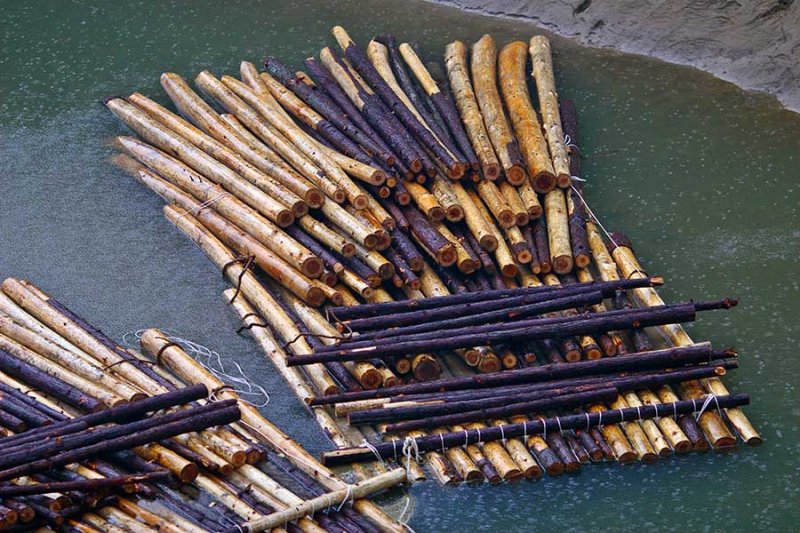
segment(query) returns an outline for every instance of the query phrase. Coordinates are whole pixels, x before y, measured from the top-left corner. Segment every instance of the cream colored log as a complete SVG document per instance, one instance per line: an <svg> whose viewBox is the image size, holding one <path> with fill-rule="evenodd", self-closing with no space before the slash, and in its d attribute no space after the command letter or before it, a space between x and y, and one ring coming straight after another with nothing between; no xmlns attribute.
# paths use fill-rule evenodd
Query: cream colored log
<svg viewBox="0 0 800 533"><path fill-rule="evenodd" d="M199 173L223 187L229 192L280 226L288 226L295 220L291 210L236 173L172 131L165 127L138 108L116 97L106 102L107 107L121 120L149 143L173 155Z"/></svg>
<svg viewBox="0 0 800 533"><path fill-rule="evenodd" d="M273 128L262 115L252 108L250 104L244 101L225 84L208 71L203 71L195 78L195 82L203 91L222 105L228 112L233 114L249 129L259 138L282 157L308 180L324 189L322 182L328 180L327 169L322 169L280 132Z"/></svg>
<svg viewBox="0 0 800 533"><path fill-rule="evenodd" d="M487 460L478 447L474 445L470 445L464 448L450 448L443 451L445 455L460 477L466 482L476 482L484 480L484 476L478 467L476 462L480 460ZM430 432L433 434L441 434L450 432L445 428L438 428Z"/></svg>
<svg viewBox="0 0 800 533"><path fill-rule="evenodd" d="M450 230L444 223L435 224L436 229L448 240L454 245L457 255L456 265L459 270L460 271L466 274L471 274L480 268L479 262L475 261L467 251L464 245Z"/></svg>
<svg viewBox="0 0 800 533"><path fill-rule="evenodd" d="M259 519L250 521L245 527L254 533L265 531L305 516L312 516L317 512L332 506L338 505L347 498L360 499L407 481L405 469L398 468L388 472L354 484L348 487L336 490Z"/></svg>
<svg viewBox="0 0 800 533"><path fill-rule="evenodd" d="M224 272L227 279L236 286L240 287L242 293L258 310L267 321L281 334L285 336L284 342L289 342L299 335L299 332L284 313L279 312L277 304L271 296L263 288L253 273L246 269L226 247L191 216L172 206L165 206L164 211L166 218L198 245L217 267ZM308 365L304 369L321 394L330 394L339 389L321 365ZM312 350L301 340L293 345L295 352L302 346L309 354Z"/></svg>
<svg viewBox="0 0 800 533"><path fill-rule="evenodd" d="M341 230L346 235L357 243L369 249L373 248L378 244L377 239L372 233L369 228L365 227L360 221L348 213L343 207L331 202L327 202L320 208L320 212L334 225Z"/></svg>
<svg viewBox="0 0 800 533"><path fill-rule="evenodd" d="M488 134L505 174L507 180L514 185L518 185L528 179L523 163L518 144L510 129L497 88L497 50L493 39L490 35L486 34L472 46L471 71L475 93Z"/></svg>
<svg viewBox="0 0 800 533"><path fill-rule="evenodd" d="M497 246L493 253L504 276L511 278L515 277L519 272L517 263L501 232L493 222L489 211L475 192L471 190L467 191L470 196L473 204L481 215L485 221L497 242Z"/></svg>
<svg viewBox="0 0 800 533"><path fill-rule="evenodd" d="M526 71L527 53L527 45L520 40L508 44L501 49L498 60L499 82L506 106L518 140L520 149L525 160L529 176L535 190L540 193L547 193L555 186L556 176L545 139L528 91Z"/></svg>
<svg viewBox="0 0 800 533"><path fill-rule="evenodd" d="M331 156L334 151L328 151L309 137L292 121L282 113L282 109L272 96L260 76L254 76L253 80L259 89L254 89L237 79L226 75L220 79L231 91L254 110L287 139L293 143L305 156L322 170L326 177L345 190L349 201L357 208L362 209L366 207L366 200L355 185Z"/></svg>
<svg viewBox="0 0 800 533"><path fill-rule="evenodd" d="M618 462L622 464L628 464L632 463L636 460L637 455L626 438L620 427L616 423L611 425L605 425L600 428L602 435L613 451ZM600 412L608 409L605 405L596 404L589 407L589 412Z"/></svg>
<svg viewBox="0 0 800 533"><path fill-rule="evenodd" d="M303 230L322 244L330 249L335 251L346 257L352 257L355 253L355 245L350 241L309 215L300 218L297 223Z"/></svg>
<svg viewBox="0 0 800 533"><path fill-rule="evenodd" d="M261 157L265 159L275 156L290 172L296 173L296 171L284 161L281 157L265 144L237 119L235 115L228 113L224 113L219 116L224 123L230 128L232 137L237 137L253 151ZM332 181L320 178L315 181L310 183L319 188L327 197L340 204L347 201L346 191L341 187ZM299 178L307 181L305 178L297 174Z"/></svg>
<svg viewBox="0 0 800 533"><path fill-rule="evenodd" d="M19 306L39 321L97 360L105 367L114 364L115 372L129 381L136 384L151 393L161 393L168 391L148 375L132 364L128 363L122 364L126 360L119 354L112 350L86 331L71 319L58 311L16 279L8 278L2 284L2 290L8 296Z"/></svg>
<svg viewBox="0 0 800 533"><path fill-rule="evenodd" d="M52 343L57 345L63 349L75 351L78 350L74 345L36 319L20 307L0 290L0 316L4 315L16 323L44 338Z"/></svg>
<svg viewBox="0 0 800 533"><path fill-rule="evenodd" d="M449 180L438 173L429 179L428 183L430 191L436 198L439 204L444 211L445 218L451 222L457 222L462 220L465 216L464 209L459 202L456 194Z"/></svg>
<svg viewBox="0 0 800 533"><path fill-rule="evenodd" d="M514 212L507 202L497 185L493 182L482 180L475 184L475 188L480 196L482 203L486 205L493 216L503 228L507 228L515 225L515 216Z"/></svg>
<svg viewBox="0 0 800 533"><path fill-rule="evenodd" d="M0 348L6 341L10 340L45 358L61 368L69 370L90 383L94 383L110 391L114 391L127 401L134 401L148 397L142 391L116 378L114 374L105 370L94 360L87 355L74 350L68 350L57 345L14 322L9 318L0 315Z"/></svg>
<svg viewBox="0 0 800 533"><path fill-rule="evenodd" d="M130 533L155 533L159 531L135 520L131 517L117 508L110 506L106 506L96 510L97 514L104 518L110 523L117 525Z"/></svg>
<svg viewBox="0 0 800 533"><path fill-rule="evenodd" d="M500 176L501 167L484 124L484 120L477 102L470 78L467 62L467 49L463 42L455 41L447 45L445 52L445 65L455 101L471 143L481 164L483 175L486 179L494 180Z"/></svg>
<svg viewBox="0 0 800 533"><path fill-rule="evenodd" d="M569 168L569 156L565 145L558 104L558 98L553 71L551 47L548 39L543 36L535 36L530 39L529 48L533 66L532 72L538 93L543 125L553 161L553 166L557 181L557 185L562 188L568 188L571 182L571 176Z"/></svg>
<svg viewBox="0 0 800 533"><path fill-rule="evenodd" d="M505 447L509 455L513 460L515 464L519 467L520 471L525 478L534 479L541 477L542 473L541 468L536 461L531 455L524 443L518 438L513 439L508 439L505 443ZM500 426L508 424L506 420L499 419L490 421L492 426Z"/></svg>
<svg viewBox="0 0 800 533"><path fill-rule="evenodd" d="M156 529L157 531L165 533L205 533L205 530L196 526L191 522L180 517L179 515L171 517L171 520L165 520L160 516L143 508L127 498L121 497L117 497L116 502L116 506L121 510L133 518L138 520Z"/></svg>
<svg viewBox="0 0 800 533"><path fill-rule="evenodd" d="M49 359L27 348L4 335L0 333L0 349L7 352L22 361L37 368L43 372L60 380L89 396L96 398L105 404L111 406L127 403L127 399L102 385L84 377L66 368L60 363Z"/></svg>
<svg viewBox="0 0 800 533"><path fill-rule="evenodd" d="M300 195L291 190L278 180L267 174L248 162L236 152L171 112L139 94L135 93L129 101L150 115L159 122L199 148L215 159L224 164L261 190L291 209L295 216L301 216L307 213L309 205L303 197L310 192L310 188L304 189Z"/></svg>
<svg viewBox="0 0 800 533"><path fill-rule="evenodd" d="M551 190L545 197L544 206L547 223L548 240L553 269L556 274L565 274L572 271L574 264L570 241L568 215L564 190Z"/></svg>
<svg viewBox="0 0 800 533"><path fill-rule="evenodd" d="M311 207L318 207L325 199L318 188L295 171L278 154L247 131L246 135L241 135L241 131L221 116L197 94L190 87L183 78L173 73L164 73L161 77L161 85L182 114L192 120L200 128L222 144L235 151L251 164L278 180L291 190L306 200ZM136 93L131 96L131 102L149 110L154 107L147 104L141 96Z"/></svg>
<svg viewBox="0 0 800 533"><path fill-rule="evenodd" d="M656 462L658 455L653 448L641 426L635 421L630 422L622 422L620 424L629 442L632 446L638 458L642 463L649 464ZM631 406L621 394L614 401L609 402L609 408L614 409L624 409Z"/></svg>
<svg viewBox="0 0 800 533"><path fill-rule="evenodd" d="M428 219L434 222L442 221L445 217L446 213L442 206L440 205L436 196L428 192L423 186L413 182L406 182L405 187L414 202L420 211L425 214Z"/></svg>
<svg viewBox="0 0 800 533"><path fill-rule="evenodd" d="M544 211L536 192L529 182L523 182L518 188L518 192L528 212L530 219L533 220L539 218L543 215Z"/></svg>
<svg viewBox="0 0 800 533"><path fill-rule="evenodd" d="M464 219L468 229L479 243L482 249L491 252L495 251L498 245L498 241L493 231L491 226L485 219L482 214L478 209L466 189L459 183L453 183L452 187L460 203L464 210Z"/></svg>
<svg viewBox="0 0 800 533"><path fill-rule="evenodd" d="M117 137L117 143L128 153L142 163L153 169L154 173L135 165L131 165L119 157L114 161L136 179L168 201L179 205L187 211L199 217L209 217L209 208L237 226L265 246L284 261L305 275L314 278L319 277L322 271L322 262L309 250L290 237L286 233L243 203L176 160L146 144L130 137ZM184 191L192 195L196 201L181 192ZM167 184L164 180L169 181L172 185Z"/></svg>
<svg viewBox="0 0 800 533"><path fill-rule="evenodd" d="M197 465L159 444L154 443L135 448L134 451L141 457L146 460L157 464L167 469L184 482L191 482L197 477L199 470Z"/></svg>
<svg viewBox="0 0 800 533"><path fill-rule="evenodd" d="M480 449L500 476L504 481L513 482L518 481L522 476L522 472L506 450L500 441L493 441L481 444ZM479 422L472 422L463 426L466 430L482 429L487 428L486 424ZM452 427L453 431L458 431L457 427Z"/></svg>
<svg viewBox="0 0 800 533"><path fill-rule="evenodd" d="M514 216L514 222L516 226L526 226L530 221L530 215L517 187L515 187L505 180L498 181L498 187L508 205L511 209ZM528 183L523 181L523 184Z"/></svg>

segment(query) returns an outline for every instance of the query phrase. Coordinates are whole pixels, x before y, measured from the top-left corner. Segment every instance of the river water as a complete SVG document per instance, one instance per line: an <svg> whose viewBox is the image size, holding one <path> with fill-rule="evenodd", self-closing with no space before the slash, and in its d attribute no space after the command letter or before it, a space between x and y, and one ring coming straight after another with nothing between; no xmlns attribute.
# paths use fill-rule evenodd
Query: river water
<svg viewBox="0 0 800 533"><path fill-rule="evenodd" d="M662 292L669 300L737 295L742 303L733 312L705 314L691 330L693 337L740 349L741 368L725 378L732 390L752 393L753 403L746 411L767 441L761 448L668 459L651 466L592 465L577 475L511 485L444 488L430 481L411 488L414 530L629 531L646 529L696 531L792 530L800 517L800 408L797 404L800 358L793 343L800 337L800 290L798 286L800 116L781 109L771 98L748 93L701 72L635 56L581 47L553 36L559 93L578 102L588 200L608 229L627 231L645 265L668 280ZM165 103L157 76L169 69L189 77L206 68L218 74L235 73L242 58L257 62L268 52L294 65L332 41L327 29L342 23L358 42L385 31L418 43L425 59L436 59L453 38L472 42L491 32L499 44L542 32L530 23L481 17L418 2L176 2L142 1L127 3L29 0L1 2L3 30L0 69L0 275L28 278L118 339L140 328L158 326L206 345L235 360L272 394L264 413L316 453L326 448L324 437L251 340L234 334L239 323L220 295L227 286L211 263L160 216L161 201L108 164L108 138L126 132L97 101L106 96L140 91ZM394 495L388 498L398 508L405 503Z"/></svg>

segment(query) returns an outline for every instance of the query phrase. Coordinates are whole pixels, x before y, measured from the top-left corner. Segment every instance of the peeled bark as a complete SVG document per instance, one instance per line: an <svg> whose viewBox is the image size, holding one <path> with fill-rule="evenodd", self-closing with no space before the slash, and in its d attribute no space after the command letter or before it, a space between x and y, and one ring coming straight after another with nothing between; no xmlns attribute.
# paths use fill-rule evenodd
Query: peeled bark
<svg viewBox="0 0 800 533"><path fill-rule="evenodd" d="M569 167L569 160L564 139L558 105L558 96L555 85L550 44L549 40L543 36L535 36L530 39L529 48L533 66L533 74L539 98L544 129L552 157L554 172L557 178L557 185L562 188L568 188L571 182Z"/></svg>
<svg viewBox="0 0 800 533"><path fill-rule="evenodd" d="M486 179L495 180L499 177L502 168L494 151L477 102L470 78L467 62L467 48L461 41L454 41L448 45L445 51L445 65L455 101L460 113L461 119L480 163L483 175Z"/></svg>
<svg viewBox="0 0 800 533"><path fill-rule="evenodd" d="M528 91L526 75L527 45L523 42L517 41L504 46L500 51L498 63L500 85L507 109L517 137L521 151L524 156L531 182L535 191L541 194L547 193L556 186L556 178L546 142Z"/></svg>
<svg viewBox="0 0 800 533"><path fill-rule="evenodd" d="M519 145L511 132L497 88L497 51L494 41L490 35L486 34L472 46L471 72L476 95L488 134L509 183L517 185L528 179L525 169Z"/></svg>

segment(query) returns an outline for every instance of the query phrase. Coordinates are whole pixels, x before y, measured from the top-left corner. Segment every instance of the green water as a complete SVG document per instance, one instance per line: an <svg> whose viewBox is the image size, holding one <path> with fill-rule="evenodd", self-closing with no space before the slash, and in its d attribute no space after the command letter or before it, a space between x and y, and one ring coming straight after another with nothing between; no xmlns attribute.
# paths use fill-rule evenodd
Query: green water
<svg viewBox="0 0 800 533"><path fill-rule="evenodd" d="M664 460L653 466L591 466L576 475L508 486L444 488L430 481L411 488L416 508L410 523L418 531L464 530L685 531L793 530L800 516L800 408L796 405L800 360L793 344L799 336L800 293L797 282L800 235L798 168L800 116L782 110L766 96L749 94L700 72L629 55L580 48L567 40L553 38L560 95L574 99L579 107L589 201L609 228L628 232L646 266L669 280L663 294L670 299L740 296L742 305L733 312L707 315L690 331L697 338L740 348L742 368L725 379L733 390L751 392L754 404L746 411L767 440L761 448ZM2 35L0 58L0 276L27 277L117 338L142 327L159 326L207 345L236 360L273 394L265 413L316 453L326 447L325 439L252 342L234 333L239 323L220 296L226 286L215 267L160 216L161 201L107 164L109 136L126 132L99 103L101 97L138 90L165 102L157 77L167 69L189 76L206 67L218 73L237 71L240 59L258 61L267 51L295 64L331 41L327 29L339 22L359 41L383 31L420 43L423 56L435 59L452 38L472 42L484 33L492 33L499 43L526 38L540 30L524 22L483 18L416 2L139 2L37 1L1 1Z"/></svg>

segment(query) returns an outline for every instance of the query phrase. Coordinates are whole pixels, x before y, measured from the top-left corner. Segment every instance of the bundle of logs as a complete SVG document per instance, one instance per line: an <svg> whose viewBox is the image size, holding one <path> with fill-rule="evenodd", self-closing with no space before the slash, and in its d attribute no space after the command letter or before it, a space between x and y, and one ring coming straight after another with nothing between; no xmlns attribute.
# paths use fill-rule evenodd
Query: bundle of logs
<svg viewBox="0 0 800 533"><path fill-rule="evenodd" d="M751 446L762 440L740 408L747 397L730 394L719 377L736 365L735 353L692 342L680 324L694 320L698 311L730 308L737 302L727 299L666 305L655 290L664 281L646 274L624 234L608 234L585 203L576 107L557 95L549 40L541 36L497 48L489 34L469 48L458 40L447 46L441 64L423 62L414 47L389 35L377 36L363 48L338 25L331 30L339 49L325 47L298 71L268 55L262 72L251 62L240 63L240 78L203 71L193 81L206 100L176 73L163 73L161 83L178 114L138 93L104 100L106 107L141 138L118 137L115 163L166 200L165 217L204 251L234 286L225 295L249 331L338 448L370 445L326 458L331 464L372 458L392 461L419 449L430 474L443 483L486 479L492 482L573 471L589 461L651 462L674 453L734 446L737 436ZM404 464L412 478L423 479L426 474L415 461Z"/></svg>
<svg viewBox="0 0 800 533"><path fill-rule="evenodd" d="M0 298L0 446L0 529L139 532L298 531L398 532L406 530L364 497L401 483L407 476L403 469L388 470L350 485L343 483L196 360L159 330L146 330L141 337L142 347L152 358L119 345L57 301L27 282L10 278L3 282Z"/></svg>

